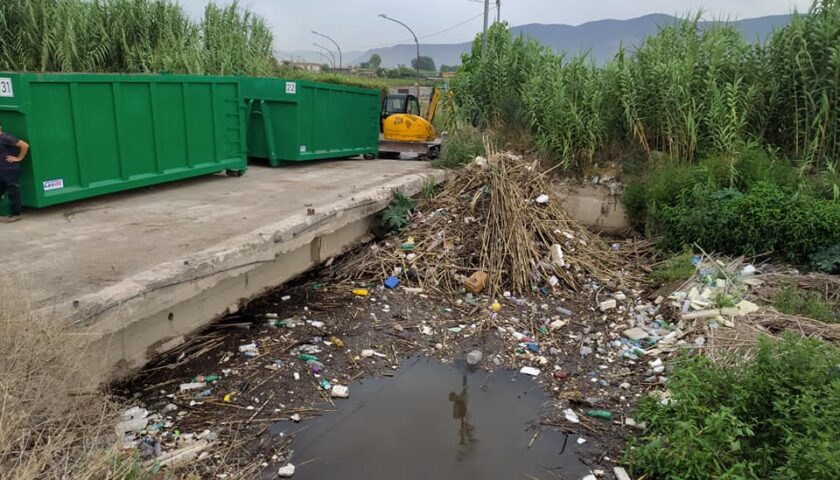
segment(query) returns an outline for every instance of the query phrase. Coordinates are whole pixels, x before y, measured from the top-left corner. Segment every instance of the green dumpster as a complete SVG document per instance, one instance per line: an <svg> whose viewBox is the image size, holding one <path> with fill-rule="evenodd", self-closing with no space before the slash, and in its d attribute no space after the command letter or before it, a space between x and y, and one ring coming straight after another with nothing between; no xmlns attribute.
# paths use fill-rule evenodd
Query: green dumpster
<svg viewBox="0 0 840 480"><path fill-rule="evenodd" d="M0 73L0 84L5 85L0 95L0 119L5 131L27 141L31 146L30 153L22 164L21 181L23 204L30 207L40 207L222 171L237 175L244 172L247 164L245 139L247 110L242 102L240 78L168 75L32 74Z"/></svg>
<svg viewBox="0 0 840 480"><path fill-rule="evenodd" d="M272 166L276 166L282 161L302 161L335 158L343 158L360 155L376 155L378 151L380 90L312 82L270 78L243 78L243 94L250 111L247 140L249 157L268 160Z"/></svg>

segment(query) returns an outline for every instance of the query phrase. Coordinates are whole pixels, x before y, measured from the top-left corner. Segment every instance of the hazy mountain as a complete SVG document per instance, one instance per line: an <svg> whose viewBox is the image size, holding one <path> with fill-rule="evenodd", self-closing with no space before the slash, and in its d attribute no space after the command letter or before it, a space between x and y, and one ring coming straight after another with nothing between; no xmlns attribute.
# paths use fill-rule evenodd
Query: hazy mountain
<svg viewBox="0 0 840 480"><path fill-rule="evenodd" d="M597 63L601 63L611 58L617 51L622 42L629 47L636 45L646 37L656 33L659 26L670 24L677 21L676 17L662 14L654 14L627 20L602 20L590 22L576 26L559 25L529 24L510 28L513 33L535 39L556 50L574 54L587 51ZM368 60L373 53L378 53L382 58L384 67L394 67L400 64L409 65L416 54L416 47L412 44L403 44L389 47L370 50L355 57L345 55L345 63L351 63L355 65ZM790 19L790 15L778 15L734 21L736 27L751 41L765 38L776 28L786 25ZM466 42L457 44L421 44L421 55L431 56L437 64L458 65L462 54L470 50L472 42Z"/></svg>

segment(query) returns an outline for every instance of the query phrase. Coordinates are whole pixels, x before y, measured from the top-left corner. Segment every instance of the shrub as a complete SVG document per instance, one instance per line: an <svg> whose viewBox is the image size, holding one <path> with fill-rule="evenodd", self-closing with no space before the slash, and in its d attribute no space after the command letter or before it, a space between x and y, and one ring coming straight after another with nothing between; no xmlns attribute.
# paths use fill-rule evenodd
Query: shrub
<svg viewBox="0 0 840 480"><path fill-rule="evenodd" d="M402 229L408 224L409 216L416 208L416 203L413 199L398 191L395 191L391 202L382 213L382 224L391 231L398 231Z"/></svg>
<svg viewBox="0 0 840 480"><path fill-rule="evenodd" d="M677 363L669 381L670 401L662 402L651 397L641 400L634 418L647 423L647 429L631 440L624 458L635 475L662 480L755 479L787 480L840 478L840 394L840 352L819 340L790 335L779 341L761 339L754 359L729 367L716 364L701 355L687 356Z"/></svg>
<svg viewBox="0 0 840 480"><path fill-rule="evenodd" d="M661 283L665 283L675 281L684 281L690 278L696 272L696 268L692 262L693 258L693 254L690 250L686 250L682 253L674 256L668 259L660 266L650 273L650 278Z"/></svg>
<svg viewBox="0 0 840 480"><path fill-rule="evenodd" d="M793 262L808 263L812 256L840 242L840 203L819 199L808 194L762 180L752 185L742 175L735 185L745 185L744 193L734 188L719 186L720 178L712 163L704 163L699 166L665 167L650 174L644 183L632 184L625 194L625 204L634 224L648 226L648 232L661 238L661 246L667 250L676 251L695 242L708 250L734 254L754 255L772 252L778 257ZM784 176L783 169L775 173L751 174L755 178L772 178L778 174Z"/></svg>
<svg viewBox="0 0 840 480"><path fill-rule="evenodd" d="M447 138L442 147L441 156L433 162L433 166L444 168L455 168L470 162L474 160L476 156L485 154L485 149L482 134L477 129L470 127L464 127L457 130Z"/></svg>

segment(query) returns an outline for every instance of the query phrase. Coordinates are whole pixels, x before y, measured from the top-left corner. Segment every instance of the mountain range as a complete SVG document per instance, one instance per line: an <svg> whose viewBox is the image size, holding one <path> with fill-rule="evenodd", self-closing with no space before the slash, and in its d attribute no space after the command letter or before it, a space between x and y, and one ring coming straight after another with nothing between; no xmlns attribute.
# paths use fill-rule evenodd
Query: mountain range
<svg viewBox="0 0 840 480"><path fill-rule="evenodd" d="M659 27L672 24L678 20L676 17L663 14L652 14L627 20L604 20L594 21L575 26L558 24L530 24L512 27L511 32L515 35L521 35L538 40L547 47L570 54L587 52L596 63L603 63L613 57L622 43L629 48L639 44L644 38L656 33ZM373 49L363 52L344 52L344 65L357 65L368 60L374 52L382 57L382 66L392 68L401 65L409 65L416 54L415 44L400 44L389 47ZM790 20L791 15L777 15L733 21L734 25L750 42L764 39L775 29L785 26ZM421 55L432 57L437 65L460 65L461 55L470 51L472 42L450 44L421 44ZM292 55L320 63L325 62L316 51L290 53L280 52L281 58L287 58ZM703 26L713 22L701 22Z"/></svg>

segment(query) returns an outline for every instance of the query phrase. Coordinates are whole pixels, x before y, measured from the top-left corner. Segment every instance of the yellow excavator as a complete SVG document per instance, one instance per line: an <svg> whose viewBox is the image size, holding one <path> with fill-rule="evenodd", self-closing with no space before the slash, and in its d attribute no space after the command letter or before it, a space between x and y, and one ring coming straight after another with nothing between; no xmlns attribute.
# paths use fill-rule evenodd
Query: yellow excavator
<svg viewBox="0 0 840 480"><path fill-rule="evenodd" d="M433 159L439 155L441 147L441 139L437 138L436 131L433 125L434 119L440 99L440 90L433 87L428 108L425 116L421 116L419 99L414 95L407 93L390 94L383 99L382 104L380 124L382 137L379 148L379 158L399 158L400 154L414 154L419 157Z"/></svg>

